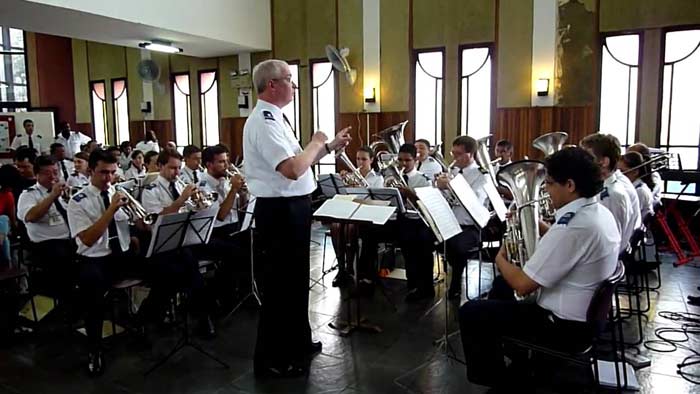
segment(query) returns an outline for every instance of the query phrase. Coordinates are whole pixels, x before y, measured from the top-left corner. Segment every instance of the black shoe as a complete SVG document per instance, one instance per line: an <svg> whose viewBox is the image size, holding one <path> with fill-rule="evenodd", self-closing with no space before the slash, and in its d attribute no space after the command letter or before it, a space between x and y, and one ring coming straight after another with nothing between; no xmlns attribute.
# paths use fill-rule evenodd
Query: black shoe
<svg viewBox="0 0 700 394"><path fill-rule="evenodd" d="M308 353L309 356L312 356L322 351L322 343L319 341L316 342L312 341L309 346Z"/></svg>
<svg viewBox="0 0 700 394"><path fill-rule="evenodd" d="M104 367L104 363L103 356L101 351L96 351L88 353L88 361L87 368L89 376L94 377L99 376L103 373Z"/></svg>
<svg viewBox="0 0 700 394"><path fill-rule="evenodd" d="M200 320L199 326L199 330L200 336L204 339L211 339L216 337L216 329L214 324L210 316L206 316Z"/></svg>
<svg viewBox="0 0 700 394"><path fill-rule="evenodd" d="M352 278L348 272L344 270L341 271L340 270L334 279L333 278L332 285L334 287L338 287L343 288L347 286L351 283L352 279Z"/></svg>
<svg viewBox="0 0 700 394"><path fill-rule="evenodd" d="M428 290L423 290L415 289L409 292L405 298L405 302L410 303L417 302L422 300L435 298L434 297L435 294L432 288Z"/></svg>
<svg viewBox="0 0 700 394"><path fill-rule="evenodd" d="M254 367L254 373L257 378L293 378L302 376L307 373L307 369L301 366L296 365L292 364L276 367L271 366L265 367Z"/></svg>

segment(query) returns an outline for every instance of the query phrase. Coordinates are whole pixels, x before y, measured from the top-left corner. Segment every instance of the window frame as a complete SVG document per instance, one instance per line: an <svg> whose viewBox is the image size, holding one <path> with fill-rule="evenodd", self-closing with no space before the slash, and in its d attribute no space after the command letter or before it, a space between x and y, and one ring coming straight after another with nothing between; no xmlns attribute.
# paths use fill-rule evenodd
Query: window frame
<svg viewBox="0 0 700 394"><path fill-rule="evenodd" d="M30 76L28 64L27 43L27 32L22 29L18 29L12 28L16 30L22 30L23 38L23 52L18 52L6 51L0 47L0 55L22 55L24 58L24 62L26 77L26 81L27 101L4 101L0 100L0 114L4 108L11 112L16 112L23 109L27 111L31 111L31 95ZM0 34L4 34L5 30L9 33L10 26L0 26Z"/></svg>
<svg viewBox="0 0 700 394"><path fill-rule="evenodd" d="M219 85L221 81L219 79L219 73L217 69L205 69L197 71L198 100L200 119L200 135L202 147L214 146L206 144L204 121L205 122L204 110L202 103L203 95L209 92L209 90L213 89L213 85L207 92L202 92L201 79L201 74L214 72L214 79L216 86L216 101L217 111L218 135L217 145L221 143L221 114Z"/></svg>
<svg viewBox="0 0 700 394"><path fill-rule="evenodd" d="M108 117L107 114L107 80L101 79L103 80L90 80L89 83L90 112L92 121L91 124L93 128L93 134L92 139L99 143L97 136L98 131L96 127L95 110L94 105L93 94L94 90L93 85L100 83L104 84L104 93L105 97L103 101L102 99L103 105L104 133L104 137L105 139L104 144L107 145L109 144L109 134L110 134Z"/></svg>
<svg viewBox="0 0 700 394"><path fill-rule="evenodd" d="M316 58L312 59L309 59L308 65L309 81L311 90L309 95L311 128L311 135L318 130L315 123L316 119L314 111L314 90L315 88L313 82L313 65L321 63L331 63L325 58ZM334 93L334 118L335 128L338 129L339 119L339 73L331 66L331 72L329 76L319 87L324 85L331 78L333 79ZM326 163L321 163L320 161L313 166L314 172L318 176L320 173L321 166L329 166L333 165L334 172L337 172L337 160L334 160L334 164ZM332 130L331 134L335 134L337 130Z"/></svg>
<svg viewBox="0 0 700 394"><path fill-rule="evenodd" d="M115 96L114 83L120 81L124 82L124 94L126 94L127 120L127 128L126 133L127 141L131 141L130 130L130 121L131 121L129 113L129 96L128 81L126 77L120 77L118 78L112 78L110 81L111 92L112 108L112 116L114 124L114 128L111 133L110 133L114 140L113 145L118 146L123 141L119 141L117 130L118 130L117 107L117 99ZM123 139L125 136L122 135Z"/></svg>
<svg viewBox="0 0 700 394"><path fill-rule="evenodd" d="M170 83L172 91L171 98L171 110L173 126L173 137L178 148L193 144L193 140L192 109L192 103L191 74L187 71L183 72L171 73L170 78ZM180 76L185 75L188 77L188 85L190 92L187 96L188 104L187 118L188 128L188 139L187 144L181 145L177 137L175 98L175 89L179 89L176 85L176 77Z"/></svg>
<svg viewBox="0 0 700 394"><path fill-rule="evenodd" d="M462 130L461 119L462 121L462 79L471 77L484 67L488 59L491 59L490 87L491 89L490 97L489 126L489 134L493 136L494 132L495 117L497 101L496 80L497 76L496 57L496 46L494 42L482 42L478 43L462 44L458 47L458 66L457 73L458 101L457 122L459 129L458 136L468 135L466 130ZM468 76L462 76L463 57L462 54L465 49L477 49L479 48L488 48L489 54L480 68ZM444 67L444 59L443 61L443 69ZM444 144L444 136L443 138L443 146ZM468 117L466 123L468 124Z"/></svg>
<svg viewBox="0 0 700 394"><path fill-rule="evenodd" d="M410 121L413 137L410 139L404 136L405 140L413 140L414 142L417 138L416 111L416 66L420 53L440 52L442 57L442 77L438 79L442 80L442 110L440 115L441 119L441 124L440 131L436 130L435 141L431 141L431 145L437 144L437 134L439 131L441 143L444 143L445 135L445 100L446 96L445 87L446 63L446 46L437 47L414 49L411 52L411 78L409 112Z"/></svg>

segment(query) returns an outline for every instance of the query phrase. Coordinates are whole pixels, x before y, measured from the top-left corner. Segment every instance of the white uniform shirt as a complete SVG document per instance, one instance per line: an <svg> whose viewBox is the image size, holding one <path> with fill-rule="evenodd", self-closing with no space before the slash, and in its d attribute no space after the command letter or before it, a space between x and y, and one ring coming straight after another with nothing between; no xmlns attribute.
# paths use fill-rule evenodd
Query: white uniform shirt
<svg viewBox="0 0 700 394"><path fill-rule="evenodd" d="M59 178L61 182L66 182L74 172L74 163L70 160L64 159L56 162L56 166L57 164ZM66 173L69 177L64 177ZM65 174L63 173L65 168Z"/></svg>
<svg viewBox="0 0 700 394"><path fill-rule="evenodd" d="M67 182L66 182L68 186L73 187L79 187L86 186L89 182L89 177L81 173L75 172L73 172L70 176Z"/></svg>
<svg viewBox="0 0 700 394"><path fill-rule="evenodd" d="M630 199L626 193L622 184L617 179L614 174L610 174L604 181L604 188L598 196L599 202L610 211L615 219L616 226L620 233L622 242L621 241L620 250L626 249L630 238L634 230L633 211Z"/></svg>
<svg viewBox="0 0 700 394"><path fill-rule="evenodd" d="M168 181L160 175L159 175L155 182L145 187L142 192L141 197L142 205L148 213L159 213L164 209L173 204L176 198L175 196L171 194L170 186L170 182ZM175 188L179 194L182 194L182 183L178 182L174 182Z"/></svg>
<svg viewBox="0 0 700 394"><path fill-rule="evenodd" d="M653 187L652 193L653 203L654 205L661 204L661 195L663 183L663 181L659 173L657 172L652 172L651 176L654 184L654 189Z"/></svg>
<svg viewBox="0 0 700 394"><path fill-rule="evenodd" d="M636 179L633 183L640 202L641 214L642 220L650 213L654 213L653 206L653 198L652 193L648 186L640 179Z"/></svg>
<svg viewBox="0 0 700 394"><path fill-rule="evenodd" d="M48 212L36 222L29 222L25 220L27 214L31 209L49 196L50 190L45 188L38 183L23 192L18 199L17 212L17 218L25 224L29 238L33 242L41 242L53 239L65 239L70 238L70 234L68 226L64 218L56 207L52 201ZM67 211L65 202L60 196L57 200Z"/></svg>
<svg viewBox="0 0 700 394"><path fill-rule="evenodd" d="M496 175L500 169L510 164L512 164L512 160L509 160L508 162L501 164L500 161L494 164L494 169Z"/></svg>
<svg viewBox="0 0 700 394"><path fill-rule="evenodd" d="M598 203L595 198L579 198L560 208L555 215L555 222L539 241L533 255L526 263L523 269L524 273L541 286L537 298L538 305L550 311L560 318L568 320L586 321L587 310L593 295L600 283L612 275L617 266L620 238L615 226L615 220L610 212Z"/></svg>
<svg viewBox="0 0 700 394"><path fill-rule="evenodd" d="M313 173L310 168L300 177L296 180L288 179L276 170L278 165L285 160L300 154L303 150L290 127L284 122L282 110L278 107L259 98L256 105L246 122L244 127L243 142L243 149L245 160L246 181L251 194L257 197L287 197L308 195L315 190L316 184Z"/></svg>
<svg viewBox="0 0 700 394"><path fill-rule="evenodd" d="M641 221L642 217L641 212L641 205L635 187L629 179L620 170L616 170L614 174L617 179L621 182L625 189L625 191L630 199L633 210L633 219L635 229L641 227Z"/></svg>
<svg viewBox="0 0 700 394"><path fill-rule="evenodd" d="M68 205L68 218L71 236L75 238L78 247L77 254L87 257L103 257L111 254L109 243L109 232L107 228L100 238L90 247L83 244L78 235L93 225L106 210L103 201L100 190L91 184L81 190L81 192L72 197ZM128 215L120 208L114 215L119 240L122 251L128 251L130 243L130 233L128 219ZM110 201L115 192L114 187L110 187L108 191Z"/></svg>
<svg viewBox="0 0 700 394"><path fill-rule="evenodd" d="M30 136L25 133L27 132L23 132L15 135L10 146L10 149L15 150L22 146L26 146L29 147L29 139L32 138L33 148L40 154L48 151L47 146L43 143L43 139L41 135L34 133Z"/></svg>
<svg viewBox="0 0 700 394"><path fill-rule="evenodd" d="M471 164L463 169L461 174L473 190L481 204L485 206L488 202L488 197L485 191L484 187L487 181L486 174L482 173L480 167L475 160ZM460 226L466 226L475 224L472 218L463 206L461 204L452 207L453 212L455 215ZM450 169L453 176L460 176L460 168L454 167Z"/></svg>
<svg viewBox="0 0 700 394"><path fill-rule="evenodd" d="M153 141L139 141L141 142L137 143L134 149L137 150L141 151L144 155L148 152L151 151L160 152L160 148L157 142Z"/></svg>
<svg viewBox="0 0 700 394"><path fill-rule="evenodd" d="M435 175L439 174L443 172L442 167L433 157L428 157L423 161L418 163L416 169L421 172L431 181L435 180Z"/></svg>
<svg viewBox="0 0 700 394"><path fill-rule="evenodd" d="M124 170L128 168L131 161L130 157L129 156L122 153L123 154L119 157L118 162L119 169L123 171Z"/></svg>
<svg viewBox="0 0 700 394"><path fill-rule="evenodd" d="M69 159L73 159L74 155L80 151L80 146L88 143L92 139L81 132L74 131L70 131L69 137L66 140L61 133L55 138L55 142L63 145L65 149L65 156Z"/></svg>
<svg viewBox="0 0 700 394"><path fill-rule="evenodd" d="M127 180L133 179L146 176L147 172L146 171L146 166L142 167L141 171L134 166L132 164L124 173L124 179Z"/></svg>
<svg viewBox="0 0 700 394"><path fill-rule="evenodd" d="M202 179L203 173L198 169L192 170L185 165L182 169L180 175L180 180L186 184L197 183ZM196 173L196 179L194 178Z"/></svg>
<svg viewBox="0 0 700 394"><path fill-rule="evenodd" d="M417 188L422 187L431 186L431 182L423 173L419 171L414 168L411 172L403 174L408 178L407 183L410 189L414 190ZM419 219L418 213L406 213L404 217L411 219ZM409 209L407 205L406 209Z"/></svg>
<svg viewBox="0 0 700 394"><path fill-rule="evenodd" d="M371 188L383 188L384 186L384 179L382 175L377 173L373 170L370 170L366 176L364 177L368 183L370 189Z"/></svg>
<svg viewBox="0 0 700 394"><path fill-rule="evenodd" d="M218 196L216 202L211 206L216 208L217 211L231 189L230 181L224 177L217 180L207 173L202 175L202 179L198 185L198 188L205 193L217 192ZM217 219L214 225L215 228L238 222L238 216L239 198L238 194L235 198L233 206L231 210L223 220L219 220Z"/></svg>

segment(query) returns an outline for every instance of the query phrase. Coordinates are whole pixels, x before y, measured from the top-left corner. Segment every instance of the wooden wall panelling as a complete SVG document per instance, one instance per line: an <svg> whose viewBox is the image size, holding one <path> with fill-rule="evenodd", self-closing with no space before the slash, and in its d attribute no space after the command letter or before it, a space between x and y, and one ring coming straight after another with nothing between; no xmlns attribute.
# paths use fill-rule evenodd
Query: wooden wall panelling
<svg viewBox="0 0 700 394"><path fill-rule="evenodd" d="M243 157L243 150L242 143L243 129L247 118L243 117L236 117L234 118L224 118L221 120L220 139L220 143L228 146L231 151L231 160L234 161Z"/></svg>
<svg viewBox="0 0 700 394"><path fill-rule="evenodd" d="M358 120L358 113L341 113L339 116L339 121L336 127L338 131L347 126L352 126L352 140L350 144L345 150L349 158L354 161L355 154L361 145L368 145L377 140L376 133L384 129L408 119L409 114L407 110L397 112L359 113L359 122ZM409 142L413 140L410 124L406 127L404 139ZM370 137L368 142L366 136L367 122L369 116L369 123ZM338 160L338 168L343 169L346 167Z"/></svg>
<svg viewBox="0 0 700 394"><path fill-rule="evenodd" d="M34 106L49 107L55 107L57 111L55 115L56 126L60 121L67 121L72 125L76 123L76 108L73 73L73 61L72 56L65 56L72 53L72 40L68 38L36 33L36 63L40 105L33 102Z"/></svg>
<svg viewBox="0 0 700 394"><path fill-rule="evenodd" d="M129 133L131 145L134 146L144 138L144 130L154 130L160 146L164 147L168 141L174 141L174 137L173 122L170 120L148 120L144 121L130 121Z"/></svg>

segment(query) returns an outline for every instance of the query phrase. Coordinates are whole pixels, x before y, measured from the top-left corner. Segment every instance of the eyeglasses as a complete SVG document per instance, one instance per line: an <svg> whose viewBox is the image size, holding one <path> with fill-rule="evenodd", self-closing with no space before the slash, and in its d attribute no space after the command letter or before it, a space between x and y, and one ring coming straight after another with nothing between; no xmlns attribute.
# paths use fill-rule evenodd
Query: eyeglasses
<svg viewBox="0 0 700 394"><path fill-rule="evenodd" d="M288 82L288 83L292 83L292 76L290 75L288 75L281 78L274 78L271 80L276 81L280 81L284 80Z"/></svg>

